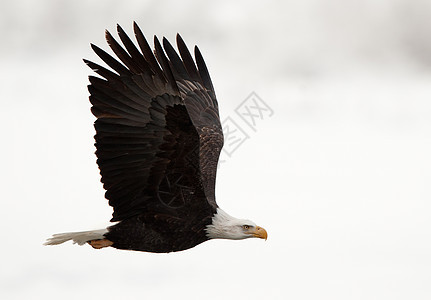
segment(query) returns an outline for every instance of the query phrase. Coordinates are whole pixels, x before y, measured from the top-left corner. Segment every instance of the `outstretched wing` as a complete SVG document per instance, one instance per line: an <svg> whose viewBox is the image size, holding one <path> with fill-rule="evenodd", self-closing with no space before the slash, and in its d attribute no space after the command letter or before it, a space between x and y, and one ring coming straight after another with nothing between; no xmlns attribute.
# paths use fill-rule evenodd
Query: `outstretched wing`
<svg viewBox="0 0 431 300"><path fill-rule="evenodd" d="M196 65L182 40L178 35L177 40L181 58L164 38L163 42L167 57L155 36L155 56L139 28L134 22L135 34L140 51L119 25L117 29L124 48L106 31L106 39L119 61L96 46L92 45L93 50L113 71L92 62L84 60L100 77L90 76L89 90L93 113L97 118L95 125L96 153L104 187L107 191L105 195L114 210L112 221L118 221L140 213L151 211L159 213L166 212L173 214L180 210L189 210L193 206L216 208L214 193L216 171L219 154L223 144L223 136L220 123L216 98L208 72L198 49L195 49Z"/></svg>

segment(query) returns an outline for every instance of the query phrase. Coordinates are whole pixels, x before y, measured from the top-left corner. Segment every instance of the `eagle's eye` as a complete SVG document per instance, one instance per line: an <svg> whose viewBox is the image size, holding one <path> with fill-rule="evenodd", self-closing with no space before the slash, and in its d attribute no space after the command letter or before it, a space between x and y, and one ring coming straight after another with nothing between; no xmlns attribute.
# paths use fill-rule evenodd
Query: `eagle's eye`
<svg viewBox="0 0 431 300"><path fill-rule="evenodd" d="M243 229L247 230L251 227L249 225L243 225Z"/></svg>

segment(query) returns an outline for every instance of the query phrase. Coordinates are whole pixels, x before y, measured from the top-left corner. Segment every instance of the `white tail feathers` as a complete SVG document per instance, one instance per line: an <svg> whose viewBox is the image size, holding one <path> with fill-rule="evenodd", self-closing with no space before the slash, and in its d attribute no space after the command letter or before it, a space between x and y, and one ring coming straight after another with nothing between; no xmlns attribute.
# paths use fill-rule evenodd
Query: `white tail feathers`
<svg viewBox="0 0 431 300"><path fill-rule="evenodd" d="M79 245L83 245L87 242L92 240L103 239L104 239L104 234L108 232L108 229L104 229L96 230L79 232L75 232L55 234L44 243L44 245L56 245L61 244L67 241L72 240L74 244L76 243Z"/></svg>

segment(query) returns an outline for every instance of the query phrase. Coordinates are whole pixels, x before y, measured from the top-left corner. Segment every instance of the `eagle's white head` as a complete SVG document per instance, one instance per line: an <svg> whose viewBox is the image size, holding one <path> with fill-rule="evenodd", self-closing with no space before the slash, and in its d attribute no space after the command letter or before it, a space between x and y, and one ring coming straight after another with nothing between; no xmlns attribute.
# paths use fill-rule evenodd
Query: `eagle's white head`
<svg viewBox="0 0 431 300"><path fill-rule="evenodd" d="M208 225L206 229L207 236L212 239L228 239L237 240L249 238L258 238L267 239L267 233L265 229L256 225L255 223L249 220L242 219L238 219L231 216L218 207L217 212L212 219L212 224Z"/></svg>

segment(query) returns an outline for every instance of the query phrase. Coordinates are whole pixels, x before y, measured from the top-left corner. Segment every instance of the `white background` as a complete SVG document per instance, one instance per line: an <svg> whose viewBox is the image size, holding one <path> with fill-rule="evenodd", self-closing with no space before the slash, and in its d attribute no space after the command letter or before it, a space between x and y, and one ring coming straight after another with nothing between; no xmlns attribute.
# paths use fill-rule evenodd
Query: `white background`
<svg viewBox="0 0 431 300"><path fill-rule="evenodd" d="M19 0L0 3L1 39L0 43L1 217L0 295L3 299L212 299L431 299L431 189L431 2L426 0L348 1L344 0L272 1L113 1ZM133 20L137 21L149 39L154 33L172 40L179 31L190 47L198 43L208 65L219 101L222 119L235 116L235 109L253 90L273 109L274 115L259 121L254 131L241 124L251 137L220 167L217 185L218 204L232 215L251 219L268 230L269 240L210 241L188 251L168 254L155 254L104 249L96 251L88 246L79 247L70 243L54 247L41 246L45 239L53 233L97 228L109 219L112 211L105 200L94 154L92 117L86 87L91 70L81 61L83 57L100 62L89 46L90 41L105 49L104 28L114 33L118 22L131 34Z"/></svg>

